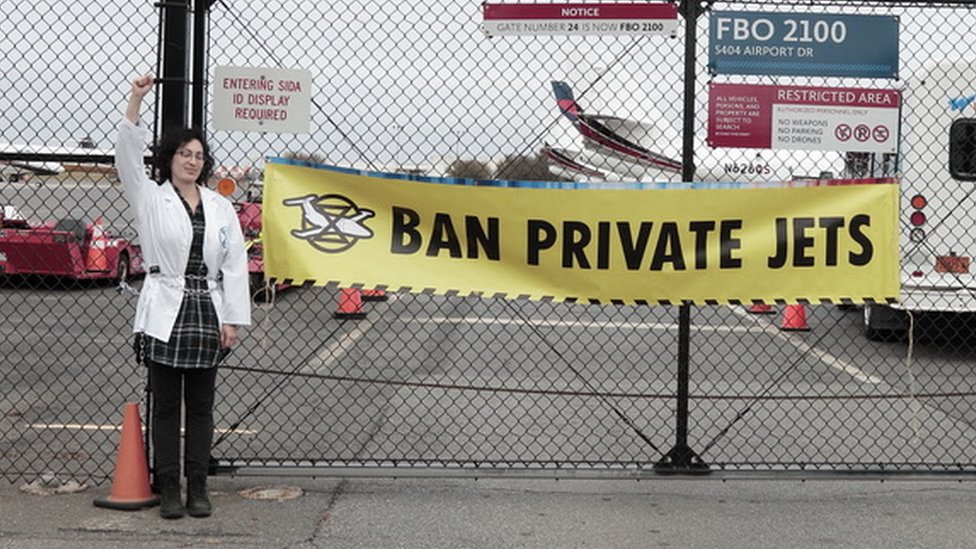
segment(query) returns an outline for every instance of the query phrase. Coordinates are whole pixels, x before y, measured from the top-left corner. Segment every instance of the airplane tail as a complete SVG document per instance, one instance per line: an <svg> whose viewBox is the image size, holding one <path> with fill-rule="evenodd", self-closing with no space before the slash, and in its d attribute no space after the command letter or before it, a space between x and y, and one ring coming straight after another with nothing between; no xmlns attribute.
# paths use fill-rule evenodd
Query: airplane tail
<svg viewBox="0 0 976 549"><path fill-rule="evenodd" d="M582 110L576 102L571 88L567 83L560 81L552 81L551 83L557 103L563 115L573 122L577 121Z"/></svg>

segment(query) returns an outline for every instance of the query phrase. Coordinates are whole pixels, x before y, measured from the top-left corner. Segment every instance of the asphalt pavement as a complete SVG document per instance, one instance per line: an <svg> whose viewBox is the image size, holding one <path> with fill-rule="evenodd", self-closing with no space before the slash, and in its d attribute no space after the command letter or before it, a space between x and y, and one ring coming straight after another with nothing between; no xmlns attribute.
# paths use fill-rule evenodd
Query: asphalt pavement
<svg viewBox="0 0 976 549"><path fill-rule="evenodd" d="M762 480L713 477L701 479L657 478L646 480L460 479L314 479L302 477L213 477L210 484L215 513L208 519L161 520L157 508L124 512L93 506L93 498L106 496L110 486L95 486L81 492L59 495L31 495L6 482L0 488L0 548L121 548L140 547L277 548L768 548L806 547L897 548L968 548L976 546L976 484L949 480Z"/></svg>
<svg viewBox="0 0 976 549"><path fill-rule="evenodd" d="M0 548L129 548L133 547L284 548L789 548L797 547L932 548L976 547L976 482L927 477L881 480L865 477L802 480L785 476L777 480L714 475L698 479L654 477L641 480L601 480L404 478L213 477L210 485L216 513L208 519L162 520L156 508L137 511L116 511L93 506L93 499L106 496L111 486L101 485L62 495L30 495L19 490L25 481L0 478ZM964 460L971 456L969 422L970 407L947 403L949 410L887 406L875 412L871 425L913 426L891 429L893 438L919 432L932 434L923 444L907 445L874 438L875 431L836 429L855 452L883 448L886 458L904 451ZM847 374L860 383L877 375L876 390L898 392L904 383L900 347L875 345L852 348L851 356L835 357L819 350L843 348L854 321L842 316L828 325L839 326L837 339L823 338L811 364L797 371L796 386L809 385L812 379L846 388ZM915 348L915 363L931 365L910 374L922 386L940 382L944 372L969 372L970 354ZM434 417L429 411L411 416L388 416L384 433L409 434L419 440L440 434L429 422L410 423L409 417ZM815 406L791 405L788 412L800 426L824 417L836 423L856 414L824 414ZM15 434L33 437L19 441L21 451L0 448L0 458L17 456L30 468L32 454L21 449L51 434L25 426ZM25 294L7 303L15 311L47 310L33 300L65 301L62 295ZM408 400L415 409L432 410L433 403L405 390L388 395L393 407ZM737 365L717 362L700 365L699 376L720 380ZM785 353L808 352L806 341L772 332ZM758 443L755 433L742 431L725 449L747 451ZM107 291L71 301L73 307L106 307ZM117 403L105 404L86 394L86 407L110 410L104 422L117 421ZM848 447L826 444L822 430L808 447L813 453ZM100 450L110 455L115 444L88 444L89 461L98 463ZM310 421L306 424L349 430L357 421ZM362 405L352 402L338 408L374 423ZM275 429L265 428L253 436L269 437L255 447L275 448ZM65 333L88 314L65 310ZM50 375L64 375L56 359L45 362L34 356L22 360L47 364ZM116 328L120 341L97 340L105 349L123 348L126 331ZM458 414L475 414L486 407L453 402ZM31 323L14 324L23 338L39 337ZM467 450L479 440L455 437L447 442ZM115 375L125 374L108 359L92 360ZM859 373L848 366L864 364L869 355L875 368ZM699 418L720 417L706 408L710 402L699 404ZM61 429L56 434L80 445L77 433ZM337 365L357 365L357 359L339 361L339 353L327 357ZM75 214L53 210L43 212L42 219ZM495 410L517 409L496 396ZM307 440L342 440L321 432ZM786 445L793 438L776 435L766 438ZM93 440L110 439L112 431L98 431ZM48 341L47 351L72 358ZM554 431L531 435L537 445ZM379 324L370 333L398 333ZM547 425L576 418L549 417ZM599 444L590 446L608 454L618 455ZM256 421L258 426L273 427L280 423ZM836 406L864 407L844 400ZM82 414L99 422L99 414ZM72 361L64 369L82 367ZM573 442L567 449L586 448Z"/></svg>

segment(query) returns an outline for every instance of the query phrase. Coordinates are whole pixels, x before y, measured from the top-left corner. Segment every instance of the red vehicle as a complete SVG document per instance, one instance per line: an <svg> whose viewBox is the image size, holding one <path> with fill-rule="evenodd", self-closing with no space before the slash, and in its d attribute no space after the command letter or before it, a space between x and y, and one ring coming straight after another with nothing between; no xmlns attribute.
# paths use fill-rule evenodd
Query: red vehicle
<svg viewBox="0 0 976 549"><path fill-rule="evenodd" d="M266 299L263 259L263 244L261 240L261 218L262 206L259 201L245 201L234 203L243 233L248 256L248 266L251 296L256 300L261 301Z"/></svg>
<svg viewBox="0 0 976 549"><path fill-rule="evenodd" d="M241 226L248 255L248 265L251 296L256 301L268 301L271 296L267 288L264 274L263 251L263 244L261 236L262 224L262 208L263 188L261 180L249 180L247 184L248 189L243 200L234 203ZM276 283L273 288L278 291L288 288L287 284ZM230 191L222 194L231 195Z"/></svg>
<svg viewBox="0 0 976 549"><path fill-rule="evenodd" d="M45 275L81 280L103 279L121 282L133 275L143 273L143 267L139 247L126 239L108 235L104 230L101 218L89 223L76 219L64 219L34 227L11 206L3 206L0 210L0 276L17 275Z"/></svg>
<svg viewBox="0 0 976 549"><path fill-rule="evenodd" d="M234 203L242 230L247 250L250 292L254 301L268 301L271 297L271 293L267 287L264 273L262 231L262 210L263 184L255 172L248 170L239 170L241 174L233 175L234 169L228 171L221 168L217 171L223 176L217 183L217 191L229 198L240 185L247 189L242 199ZM273 286L275 291L286 289L290 285L277 283Z"/></svg>

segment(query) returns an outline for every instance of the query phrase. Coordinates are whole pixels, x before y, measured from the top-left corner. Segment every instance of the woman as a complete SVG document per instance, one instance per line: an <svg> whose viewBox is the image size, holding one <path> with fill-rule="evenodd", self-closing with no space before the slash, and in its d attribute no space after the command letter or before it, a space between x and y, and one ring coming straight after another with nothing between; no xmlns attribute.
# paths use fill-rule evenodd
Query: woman
<svg viewBox="0 0 976 549"><path fill-rule="evenodd" d="M133 331L144 334L139 352L148 368L153 401L152 424L155 476L161 499L160 515L165 518L180 518L186 513L197 518L209 516L212 510L206 486L213 432L213 409L217 363L222 354L238 343L238 327L251 324L245 244L236 213L230 202L205 186L214 165L206 140L197 129L183 129L163 135L156 158L161 184L148 179L141 159L150 132L137 126L143 99L153 86L153 76L149 74L134 79L124 119L120 124L115 163L137 225L147 274L138 300ZM184 472L188 483L185 509L180 498L180 431L181 399L186 409Z"/></svg>

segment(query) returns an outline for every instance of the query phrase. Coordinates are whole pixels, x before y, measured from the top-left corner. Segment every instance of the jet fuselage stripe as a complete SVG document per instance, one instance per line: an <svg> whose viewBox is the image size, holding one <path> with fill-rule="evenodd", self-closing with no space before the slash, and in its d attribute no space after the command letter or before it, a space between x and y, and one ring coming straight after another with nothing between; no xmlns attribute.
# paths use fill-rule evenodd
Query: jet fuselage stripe
<svg viewBox="0 0 976 549"><path fill-rule="evenodd" d="M654 166L675 171L681 171L681 164L665 157L658 155L613 134L607 130L600 124L585 117L579 117L579 128L584 137L588 138L621 153L641 160Z"/></svg>

